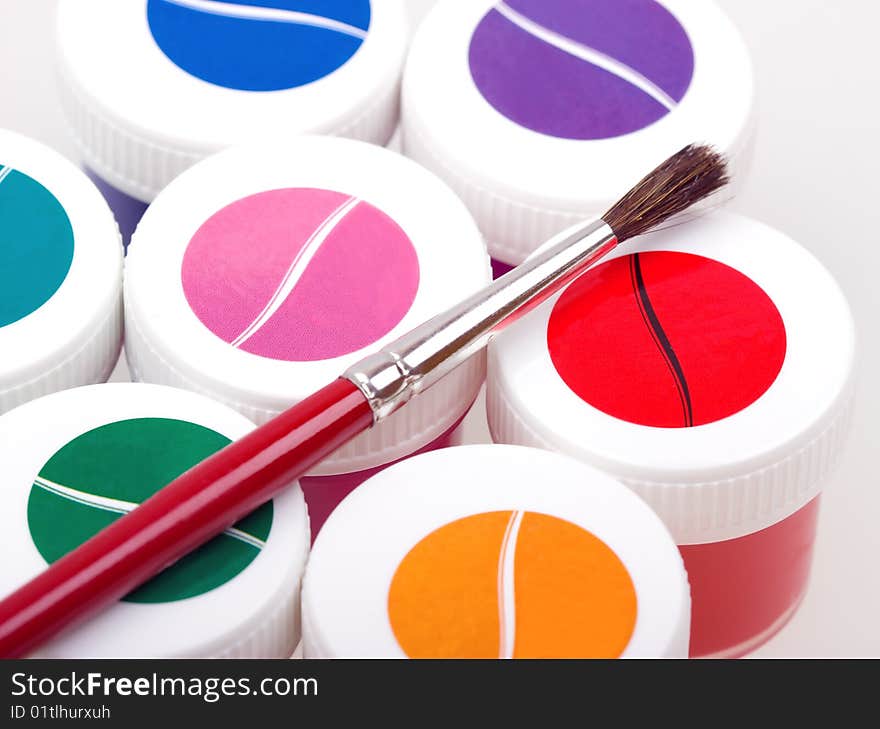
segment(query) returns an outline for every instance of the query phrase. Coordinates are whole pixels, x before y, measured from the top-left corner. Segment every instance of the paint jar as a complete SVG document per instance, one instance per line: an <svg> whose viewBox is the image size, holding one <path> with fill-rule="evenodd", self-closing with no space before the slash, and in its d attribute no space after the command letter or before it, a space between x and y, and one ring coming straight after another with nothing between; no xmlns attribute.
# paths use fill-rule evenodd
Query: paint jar
<svg viewBox="0 0 880 729"><path fill-rule="evenodd" d="M733 25L712 1L679 0L473 0L467 3L441 2L424 21L414 39L404 75L402 121L404 152L444 178L467 203L486 237L499 274L522 262L541 243L584 218L602 216L611 204L657 164L686 145L698 141L711 143L730 156L735 183L741 178L749 161L755 120L752 67L746 46Z"/></svg>
<svg viewBox="0 0 880 729"><path fill-rule="evenodd" d="M253 424L236 412L199 395L169 388L127 383L78 388L38 399L0 417L0 454L5 468L0 490L6 522L0 541L5 555L15 555L0 567L0 593L8 594L136 506L192 466L253 429ZM261 657L288 658L300 639L299 604L301 580L308 552L308 519L302 492L294 482L286 491L193 553L181 559L98 616L48 642L37 650L36 657L55 658L90 657Z"/></svg>
<svg viewBox="0 0 880 729"><path fill-rule="evenodd" d="M59 154L37 142L5 130L0 130L0 414L34 398L62 389L107 381L118 359L122 340L122 261L119 232L110 209L83 173Z"/></svg>
<svg viewBox="0 0 880 729"><path fill-rule="evenodd" d="M554 658L687 657L690 597L681 558L665 526L639 498L613 479L568 457L528 448L479 444L424 454L381 472L345 500L327 522L313 549L303 586L303 640L305 657L458 658Z"/></svg>
<svg viewBox="0 0 880 729"><path fill-rule="evenodd" d="M57 28L61 99L86 166L115 209L127 241L147 206L173 178L199 160L226 147L271 136L307 133L347 136L379 144L388 143L398 122L400 77L410 33L404 3L398 0L222 2L215 0L92 0L86 13L79 0L61 0Z"/></svg>
<svg viewBox="0 0 880 729"><path fill-rule="evenodd" d="M491 348L487 403L491 434L497 442L535 446L565 453L605 470L628 485L657 511L679 544L690 579L693 600L692 655L730 657L744 655L767 641L793 616L807 588L821 492L837 462L848 431L853 394L855 332L850 310L837 284L816 259L789 238L764 225L732 214L721 213L644 237L589 272L504 333Z"/></svg>
<svg viewBox="0 0 880 729"><path fill-rule="evenodd" d="M260 424L334 380L364 356L485 286L490 280L488 256L481 235L465 207L441 181L410 160L382 148L356 141L325 137L301 137L263 146L229 149L185 172L155 200L133 238L126 268L126 354L134 379L199 391L233 407ZM409 406L345 446L303 481L315 531L335 504L374 470L428 447L439 447L472 405L484 379L486 358L480 354Z"/></svg>

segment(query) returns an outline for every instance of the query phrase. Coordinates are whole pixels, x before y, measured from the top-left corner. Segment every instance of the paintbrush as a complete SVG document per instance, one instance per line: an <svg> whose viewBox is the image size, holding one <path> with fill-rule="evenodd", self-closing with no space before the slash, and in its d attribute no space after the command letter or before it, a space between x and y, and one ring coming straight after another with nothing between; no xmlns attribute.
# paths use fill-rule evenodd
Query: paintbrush
<svg viewBox="0 0 880 729"><path fill-rule="evenodd" d="M565 233L532 258L459 305L424 324L348 370L341 378L177 478L155 495L49 567L46 571L0 602L0 658L23 656L62 630L85 619L118 600L191 551L223 532L285 488L353 437L390 416L488 344L495 334L555 293L625 241L656 228L723 188L728 182L727 162L710 147L690 145L655 169L597 221L586 223Z"/></svg>

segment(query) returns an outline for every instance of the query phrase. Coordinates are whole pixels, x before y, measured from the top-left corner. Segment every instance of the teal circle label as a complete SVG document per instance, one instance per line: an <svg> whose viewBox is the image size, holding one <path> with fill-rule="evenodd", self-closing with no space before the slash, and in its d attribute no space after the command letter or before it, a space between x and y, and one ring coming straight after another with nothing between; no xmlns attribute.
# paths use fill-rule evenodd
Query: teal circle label
<svg viewBox="0 0 880 729"><path fill-rule="evenodd" d="M147 499L182 473L230 443L229 439L209 429L184 421L154 418L115 422L92 430L72 440L53 455L40 471L31 489L27 512L29 530L35 546L48 564L56 561ZM205 545L186 556L127 596L124 601L139 603L166 603L202 595L232 580L249 566L262 550L272 528L273 504L269 502Z"/></svg>
<svg viewBox="0 0 880 729"><path fill-rule="evenodd" d="M68 275L74 257L74 234L68 215L58 200L41 184L27 175L0 162L0 329L23 319L36 311L54 296Z"/></svg>

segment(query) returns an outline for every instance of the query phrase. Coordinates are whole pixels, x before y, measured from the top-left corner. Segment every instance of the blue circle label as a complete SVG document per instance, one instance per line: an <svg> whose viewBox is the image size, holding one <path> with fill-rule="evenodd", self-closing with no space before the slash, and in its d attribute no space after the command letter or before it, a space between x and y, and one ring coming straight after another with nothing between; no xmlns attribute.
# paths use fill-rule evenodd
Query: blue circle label
<svg viewBox="0 0 880 729"><path fill-rule="evenodd" d="M66 212L55 196L34 179L0 162L0 329L28 316L44 305L58 290L66 278L72 263L74 252L74 236L71 224Z"/></svg>
<svg viewBox="0 0 880 729"><path fill-rule="evenodd" d="M147 9L149 26L155 41L168 58L184 71L208 83L236 90L262 92L285 90L307 85L331 74L348 62L362 46L370 26L371 10L370 0L148 0Z"/></svg>

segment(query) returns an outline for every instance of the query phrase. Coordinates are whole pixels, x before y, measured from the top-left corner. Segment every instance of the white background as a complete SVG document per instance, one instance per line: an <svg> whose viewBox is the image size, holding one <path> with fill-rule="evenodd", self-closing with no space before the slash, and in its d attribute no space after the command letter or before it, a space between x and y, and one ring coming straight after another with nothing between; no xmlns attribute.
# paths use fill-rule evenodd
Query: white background
<svg viewBox="0 0 880 729"><path fill-rule="evenodd" d="M754 54L760 98L760 140L752 178L732 208L783 229L820 257L842 284L856 313L861 339L861 391L855 431L846 459L825 498L813 580L803 607L791 624L757 656L880 656L880 482L873 456L878 455L876 419L880 418L880 316L877 310L880 266L880 93L877 79L880 57L875 31L880 24L880 4L864 0L719 0L741 29ZM57 102L53 73L52 20L56 0L1 0L0 17L0 126L23 132L75 157ZM485 439L485 426L474 416L467 426L470 439ZM431 4L431 0L409 0L415 16Z"/></svg>

